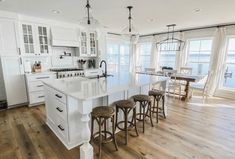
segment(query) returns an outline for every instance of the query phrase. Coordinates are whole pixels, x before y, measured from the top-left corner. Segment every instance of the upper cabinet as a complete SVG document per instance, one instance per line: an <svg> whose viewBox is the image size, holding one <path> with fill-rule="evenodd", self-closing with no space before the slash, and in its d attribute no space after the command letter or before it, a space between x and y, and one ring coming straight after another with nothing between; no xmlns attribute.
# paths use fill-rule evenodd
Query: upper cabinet
<svg viewBox="0 0 235 159"><path fill-rule="evenodd" d="M80 34L80 56L83 57L96 57L98 54L98 47L97 32L95 31L81 31Z"/></svg>
<svg viewBox="0 0 235 159"><path fill-rule="evenodd" d="M18 38L17 29L17 24L14 20L4 19L0 19L0 55L3 56L18 56L19 54Z"/></svg>
<svg viewBox="0 0 235 159"><path fill-rule="evenodd" d="M57 27L52 27L51 29L52 41L52 45L54 46L71 47L79 47L79 38L78 29L72 28L66 28L55 26Z"/></svg>
<svg viewBox="0 0 235 159"><path fill-rule="evenodd" d="M50 53L49 48L49 37L48 30L47 26L45 26L34 24L21 23L20 26L20 32L21 46L21 50L23 55L47 55Z"/></svg>

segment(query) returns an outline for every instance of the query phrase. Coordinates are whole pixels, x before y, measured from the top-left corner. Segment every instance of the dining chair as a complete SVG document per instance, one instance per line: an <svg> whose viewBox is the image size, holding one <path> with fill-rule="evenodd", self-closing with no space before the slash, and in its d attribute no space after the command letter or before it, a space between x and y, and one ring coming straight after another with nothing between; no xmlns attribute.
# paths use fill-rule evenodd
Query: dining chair
<svg viewBox="0 0 235 159"><path fill-rule="evenodd" d="M202 92L202 96L203 102L208 98L208 96L209 82L211 81L213 73L213 71L209 71L208 74L209 75L207 75L202 79L198 82L196 83L192 83L190 87L192 91L192 96L195 89L196 90Z"/></svg>
<svg viewBox="0 0 235 159"><path fill-rule="evenodd" d="M147 72L151 73L155 72L155 68L145 68L145 72Z"/></svg>
<svg viewBox="0 0 235 159"><path fill-rule="evenodd" d="M177 70L175 70L163 69L163 72L164 76L169 77L168 90L168 95L173 94L175 99L175 96L176 98L177 92L178 90L179 99L181 99L181 86L180 82L176 79L176 76Z"/></svg>
<svg viewBox="0 0 235 159"><path fill-rule="evenodd" d="M142 66L136 66L135 68L136 72L141 72L142 70Z"/></svg>
<svg viewBox="0 0 235 159"><path fill-rule="evenodd" d="M189 67L180 67L180 73L183 74L188 75L192 75L193 68Z"/></svg>

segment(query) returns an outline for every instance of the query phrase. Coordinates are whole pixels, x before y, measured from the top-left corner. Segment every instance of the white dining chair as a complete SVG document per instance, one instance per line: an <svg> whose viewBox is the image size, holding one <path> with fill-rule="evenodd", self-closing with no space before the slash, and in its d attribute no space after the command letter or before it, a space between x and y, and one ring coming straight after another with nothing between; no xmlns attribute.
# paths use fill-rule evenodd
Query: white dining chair
<svg viewBox="0 0 235 159"><path fill-rule="evenodd" d="M155 68L145 68L145 72L154 73L155 72Z"/></svg>
<svg viewBox="0 0 235 159"><path fill-rule="evenodd" d="M180 73L183 74L188 75L192 75L193 68L189 67L180 67Z"/></svg>
<svg viewBox="0 0 235 159"><path fill-rule="evenodd" d="M181 99L181 86L180 82L176 79L176 76L177 70L175 70L163 69L163 72L164 76L169 77L168 90L168 95L173 94L175 99L176 96L178 91L179 99Z"/></svg>
<svg viewBox="0 0 235 159"><path fill-rule="evenodd" d="M136 66L135 68L136 72L141 72L142 70L142 66Z"/></svg>
<svg viewBox="0 0 235 159"><path fill-rule="evenodd" d="M209 75L207 75L202 79L198 82L196 83L192 83L190 87L190 89L192 90L192 94L193 96L193 91L196 90L201 92L202 94L203 103L208 97L208 93L209 83L211 81L213 73L213 71L209 71L208 74Z"/></svg>

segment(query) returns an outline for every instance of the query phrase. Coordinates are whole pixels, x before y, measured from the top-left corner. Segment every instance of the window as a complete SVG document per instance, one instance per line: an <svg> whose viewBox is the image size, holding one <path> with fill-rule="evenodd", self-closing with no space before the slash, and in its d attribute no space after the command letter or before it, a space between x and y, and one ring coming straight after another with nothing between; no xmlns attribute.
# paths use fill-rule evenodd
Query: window
<svg viewBox="0 0 235 159"><path fill-rule="evenodd" d="M151 67L150 64L151 52L151 48L152 44L148 42L144 43L140 43L140 47L139 60L139 64L136 64L136 66L141 66L142 69Z"/></svg>
<svg viewBox="0 0 235 159"><path fill-rule="evenodd" d="M187 65L188 67L192 67L193 68L193 72L191 72L195 75L204 75L208 74L209 68L210 59L212 48L212 39L210 38L202 39L195 39L189 40L188 54Z"/></svg>
<svg viewBox="0 0 235 159"><path fill-rule="evenodd" d="M128 44L110 43L107 46L107 56L108 72L112 73L125 72L129 72L129 46Z"/></svg>
<svg viewBox="0 0 235 159"><path fill-rule="evenodd" d="M230 37L232 38L228 38L227 50L226 55L225 67L224 78L223 87L233 89L235 89L235 37Z"/></svg>
<svg viewBox="0 0 235 159"><path fill-rule="evenodd" d="M175 68L176 58L176 51L169 51L168 48L169 44L165 43L163 43L159 49L160 55L159 61L160 63L159 62L160 67L166 66L169 67ZM172 43L173 46L176 44Z"/></svg>

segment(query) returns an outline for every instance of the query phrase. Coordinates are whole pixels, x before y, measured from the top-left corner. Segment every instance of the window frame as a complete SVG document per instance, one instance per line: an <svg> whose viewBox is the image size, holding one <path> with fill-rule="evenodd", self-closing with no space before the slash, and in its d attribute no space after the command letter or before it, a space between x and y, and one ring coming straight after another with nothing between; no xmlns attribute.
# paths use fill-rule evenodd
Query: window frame
<svg viewBox="0 0 235 159"><path fill-rule="evenodd" d="M107 41L107 46L106 44L107 52L107 56L111 56L108 54L108 46L111 45L118 45L118 54L111 54L113 55L117 55L118 57L118 61L117 59L118 63L117 62L118 67L117 72L109 72L112 73L119 73L121 72L120 69L121 64L120 66L121 56L121 46L127 45L129 49L129 55L128 53L129 58L128 63L129 61L129 69L130 67L130 46L128 42L119 40L112 40L114 39ZM127 71L130 72L130 71L131 70ZM106 64L109 65L108 63ZM125 54L124 56L126 56ZM108 58L107 61L108 62Z"/></svg>
<svg viewBox="0 0 235 159"><path fill-rule="evenodd" d="M136 66L138 66L138 64L142 64L140 65L142 70L146 68L151 67L151 62L152 48L152 42L148 41L143 41L145 42L139 42L139 52L138 59L138 63L136 63ZM145 45L143 44L149 44L150 46L150 54L148 55L142 54L141 53L141 45ZM141 62L141 56L144 57L148 57L149 56L149 61L150 59L149 66L144 68L143 65L144 64L139 62Z"/></svg>
<svg viewBox="0 0 235 159"><path fill-rule="evenodd" d="M190 63L197 64L201 64L199 63L204 64L209 64L208 72L211 64L212 53L213 45L213 36L207 36L205 37L201 37L191 38L187 39L186 55L186 66ZM190 50L190 41L203 41L204 40L211 40L212 42L211 46L210 55L209 62L199 62L201 63L197 62L189 62ZM196 52L200 52L199 53L203 51L200 50L201 48L201 42L200 43L200 49ZM206 52L208 51L207 49Z"/></svg>
<svg viewBox="0 0 235 159"><path fill-rule="evenodd" d="M227 55L229 50L228 51L229 45L229 40L231 39L235 39L235 35L227 35L226 37L225 46L225 50L224 57L223 66L222 64L223 70L221 76L220 74L219 84L217 89L222 90L228 91L235 92L235 88L224 87L223 83L224 83L225 78L224 77L225 71L226 67L225 69L227 62L226 64L227 59ZM234 64L235 66L235 61Z"/></svg>

